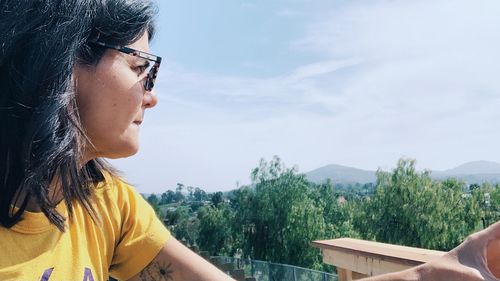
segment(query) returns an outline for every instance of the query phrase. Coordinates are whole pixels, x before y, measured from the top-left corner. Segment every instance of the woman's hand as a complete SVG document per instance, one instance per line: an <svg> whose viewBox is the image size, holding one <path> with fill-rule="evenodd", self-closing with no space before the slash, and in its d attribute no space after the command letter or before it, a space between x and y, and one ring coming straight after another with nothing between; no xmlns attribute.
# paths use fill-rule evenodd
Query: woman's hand
<svg viewBox="0 0 500 281"><path fill-rule="evenodd" d="M362 281L464 281L500 281L500 223L499 221L486 229L470 236L459 246L435 261L424 264L420 266L399 272L381 275L365 279Z"/></svg>
<svg viewBox="0 0 500 281"><path fill-rule="evenodd" d="M417 267L420 276L420 280L425 281L443 280L500 281L500 222L497 222L486 229L471 235L460 245L441 258L433 262Z"/></svg>

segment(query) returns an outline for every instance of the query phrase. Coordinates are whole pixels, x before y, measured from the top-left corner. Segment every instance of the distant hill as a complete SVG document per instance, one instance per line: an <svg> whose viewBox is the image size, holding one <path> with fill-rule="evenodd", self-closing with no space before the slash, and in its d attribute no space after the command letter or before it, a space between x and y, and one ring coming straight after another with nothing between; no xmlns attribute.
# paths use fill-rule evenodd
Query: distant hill
<svg viewBox="0 0 500 281"><path fill-rule="evenodd" d="M364 170L335 164L331 164L314 170L306 173L308 179L313 182L320 183L326 181L329 177L333 183L363 183L375 182L376 179L375 172L373 171Z"/></svg>
<svg viewBox="0 0 500 281"><path fill-rule="evenodd" d="M500 183L500 163L489 161L475 161L471 162L468 162L452 169L447 170L443 171L437 171L432 173L433 177L438 179L442 179L450 177L454 177L465 181L470 184L480 184L484 182L496 183Z"/></svg>
<svg viewBox="0 0 500 281"><path fill-rule="evenodd" d="M500 163L489 161L474 161L472 162L468 162L452 169L441 172L442 173L452 175L463 175L486 174L500 174Z"/></svg>
<svg viewBox="0 0 500 281"><path fill-rule="evenodd" d="M489 161L473 161L458 166L454 168L443 171L432 171L432 177L436 179L443 179L453 177L463 180L469 184L480 184L484 182L496 183L500 183L500 163ZM364 170L335 164L331 164L306 173L307 178L313 182L320 183L325 181L329 178L334 183L340 183L344 184L355 183L359 183L363 184L377 181L376 180L375 171Z"/></svg>

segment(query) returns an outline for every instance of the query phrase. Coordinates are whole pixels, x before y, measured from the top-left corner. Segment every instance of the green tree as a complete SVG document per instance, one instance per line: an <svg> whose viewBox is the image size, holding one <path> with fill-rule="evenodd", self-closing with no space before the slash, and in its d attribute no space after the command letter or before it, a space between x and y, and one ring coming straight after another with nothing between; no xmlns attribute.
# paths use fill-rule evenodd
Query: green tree
<svg viewBox="0 0 500 281"><path fill-rule="evenodd" d="M491 193L491 204L492 220L488 223L491 224L497 221L500 221L500 185L498 184L497 183Z"/></svg>
<svg viewBox="0 0 500 281"><path fill-rule="evenodd" d="M330 239L342 237L350 237L355 238L360 236L354 229L352 224L353 216L352 216L356 211L351 205L347 204L342 205L337 202L342 193L336 192L330 179L326 183L318 184L310 183L315 205L319 207L322 211L322 213L325 223L325 236Z"/></svg>
<svg viewBox="0 0 500 281"><path fill-rule="evenodd" d="M198 213L199 223L199 235L198 244L202 250L208 251L212 255L230 255L233 253L233 249L231 221L233 220L233 213L226 204L221 203L216 206L207 206L200 208Z"/></svg>
<svg viewBox="0 0 500 281"><path fill-rule="evenodd" d="M165 217L166 221L168 222L168 226L173 235L179 240L184 240L191 245L195 244L198 239L199 231L199 225L200 223L198 219L190 213L190 208L187 204L183 206L180 206L174 209L167 210Z"/></svg>
<svg viewBox="0 0 500 281"><path fill-rule="evenodd" d="M159 197L154 194L150 194L146 199L146 200L151 206L155 212L158 217L158 218L163 219L164 217L164 215L159 207Z"/></svg>
<svg viewBox="0 0 500 281"><path fill-rule="evenodd" d="M268 162L261 160L259 167L255 168L252 173L252 180L255 188L244 188L235 194L234 205L236 210L234 227L236 232L235 239L243 250L244 255L257 259L302 266L321 266L321 256L318 250L311 247L310 242L317 239L325 239L325 222L322 208L316 204L309 183L303 174L297 174L295 169L286 169L278 157L274 157L272 161Z"/></svg>
<svg viewBox="0 0 500 281"><path fill-rule="evenodd" d="M183 195L184 184L180 183L177 183L177 185L175 195L174 202L180 202L184 200L185 198L184 193Z"/></svg>
<svg viewBox="0 0 500 281"><path fill-rule="evenodd" d="M147 199L148 202L152 205L158 205L159 201L158 196L154 194L150 194Z"/></svg>
<svg viewBox="0 0 500 281"><path fill-rule="evenodd" d="M171 190L167 190L167 191L161 194L160 205L169 204L174 202L175 200L175 193L172 191Z"/></svg>
<svg viewBox="0 0 500 281"><path fill-rule="evenodd" d="M197 186L194 190L193 194L194 200L199 201L207 200L208 197L206 192L200 188L198 187Z"/></svg>
<svg viewBox="0 0 500 281"><path fill-rule="evenodd" d="M220 192L216 192L212 194L211 195L211 200L212 204L216 207L221 203L223 202L223 193L219 191Z"/></svg>
<svg viewBox="0 0 500 281"><path fill-rule="evenodd" d="M382 242L442 250L450 250L461 242L465 237L476 229L480 214L475 206L477 204L474 196L469 197L464 194L466 187L464 183L455 179L448 179L444 181L435 181L431 179L429 171L418 172L415 168L415 160L401 159L395 169L391 172L377 171L377 186L374 196L368 200L364 199L355 214L354 224L356 229L365 239L374 239Z"/></svg>
<svg viewBox="0 0 500 281"><path fill-rule="evenodd" d="M500 186L497 184L494 186L488 183L483 183L481 186L471 191L473 197L477 202L477 206L480 210L481 223L481 227L485 228L495 222L500 220Z"/></svg>
<svg viewBox="0 0 500 281"><path fill-rule="evenodd" d="M187 186L188 198L188 200L192 201L193 199L194 187L190 186Z"/></svg>

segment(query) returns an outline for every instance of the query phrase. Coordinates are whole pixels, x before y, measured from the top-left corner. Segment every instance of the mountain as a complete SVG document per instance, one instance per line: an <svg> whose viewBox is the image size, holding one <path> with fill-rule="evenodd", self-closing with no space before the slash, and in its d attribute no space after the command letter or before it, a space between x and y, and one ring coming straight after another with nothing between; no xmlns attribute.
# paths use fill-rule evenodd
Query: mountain
<svg viewBox="0 0 500 281"><path fill-rule="evenodd" d="M461 175L484 174L500 174L500 163L489 161L472 161L474 162L469 162L461 165L455 168L449 170L443 171L444 174L453 175Z"/></svg>
<svg viewBox="0 0 500 281"><path fill-rule="evenodd" d="M469 184L480 184L484 182L496 183L500 183L500 163L489 161L474 161L465 163L454 168L442 171L432 171L431 176L436 179L443 179L451 177L454 177L464 181ZM335 164L331 164L306 173L307 178L311 181L318 183L324 182L329 178L334 183L360 183L362 184L376 181L375 171L364 170Z"/></svg>
<svg viewBox="0 0 500 281"><path fill-rule="evenodd" d="M470 184L480 184L484 182L496 183L500 183L500 163L489 161L475 161L471 162L468 162L449 170L432 172L432 175L434 178L441 179L452 177L460 179Z"/></svg>
<svg viewBox="0 0 500 281"><path fill-rule="evenodd" d="M376 179L374 171L370 171L349 167L335 164L331 164L314 170L306 173L308 179L313 182L320 183L326 181L327 177L331 179L333 183L364 183L375 182Z"/></svg>

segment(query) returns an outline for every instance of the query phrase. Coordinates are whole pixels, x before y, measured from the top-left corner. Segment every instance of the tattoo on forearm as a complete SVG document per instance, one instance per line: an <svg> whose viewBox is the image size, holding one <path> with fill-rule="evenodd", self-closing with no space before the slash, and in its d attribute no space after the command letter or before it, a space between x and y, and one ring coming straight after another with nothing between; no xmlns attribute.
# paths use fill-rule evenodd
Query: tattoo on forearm
<svg viewBox="0 0 500 281"><path fill-rule="evenodd" d="M149 264L146 268L141 271L140 276L141 280L144 281L166 281L173 280L173 279L172 275L173 271L171 268L171 264L169 263L161 263L157 261L153 261L153 262Z"/></svg>

